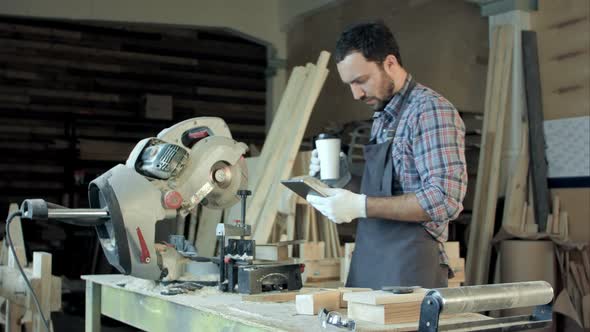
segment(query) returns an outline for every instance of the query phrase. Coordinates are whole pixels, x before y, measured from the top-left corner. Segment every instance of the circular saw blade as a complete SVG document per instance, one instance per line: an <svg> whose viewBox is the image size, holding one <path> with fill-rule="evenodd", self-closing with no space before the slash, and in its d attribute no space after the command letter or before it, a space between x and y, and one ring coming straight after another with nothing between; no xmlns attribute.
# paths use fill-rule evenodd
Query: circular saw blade
<svg viewBox="0 0 590 332"><path fill-rule="evenodd" d="M210 175L213 180L214 185L214 189L207 195L202 203L205 207L216 209L222 209L230 207L239 202L240 198L237 194L238 190L247 188L248 174L246 163L244 158L242 157L234 165L230 165L223 163L214 166ZM221 172L223 176L223 181L217 181L215 172Z"/></svg>

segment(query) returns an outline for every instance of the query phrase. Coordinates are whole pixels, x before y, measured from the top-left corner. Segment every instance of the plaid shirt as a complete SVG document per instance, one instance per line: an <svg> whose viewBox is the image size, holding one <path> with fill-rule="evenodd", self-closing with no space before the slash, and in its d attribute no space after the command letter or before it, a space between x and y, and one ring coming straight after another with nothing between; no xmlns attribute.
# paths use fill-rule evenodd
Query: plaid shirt
<svg viewBox="0 0 590 332"><path fill-rule="evenodd" d="M465 130L463 122L454 106L438 93L418 83L406 100L406 108L399 121L398 131L393 127L399 114L400 103L403 95L407 92L412 77L408 74L405 84L399 92L394 95L383 111L374 113L371 137L379 144L391 139L392 133L395 133L392 146L394 173L393 195L400 195L408 193L415 193L421 206L432 219L422 223L425 228L439 243L440 260L442 264L448 265L448 257L445 252L443 244L448 238L448 223L457 217L463 208L462 203L467 187L467 175L464 148Z"/></svg>

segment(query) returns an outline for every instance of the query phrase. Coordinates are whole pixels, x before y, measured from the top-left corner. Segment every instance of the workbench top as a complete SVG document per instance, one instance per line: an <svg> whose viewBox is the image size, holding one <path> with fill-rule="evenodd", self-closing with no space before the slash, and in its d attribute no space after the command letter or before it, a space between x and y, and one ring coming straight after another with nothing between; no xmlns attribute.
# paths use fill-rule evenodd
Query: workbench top
<svg viewBox="0 0 590 332"><path fill-rule="evenodd" d="M134 326L151 331L179 331L170 326L170 322L177 324L182 331L193 330L206 330L203 328L221 329L220 322L227 322L232 327L247 328L254 331L266 330L275 331L322 331L317 316L296 315L295 302L276 303L268 302L251 302L242 300L242 294L221 293L214 287L207 287L188 294L166 296L159 294L162 288L154 282L123 275L88 275L81 278L87 281L101 286L101 313ZM383 325L357 320L357 331L415 331L418 323ZM476 320L487 319L487 317L477 314L463 314L441 321L441 325Z"/></svg>

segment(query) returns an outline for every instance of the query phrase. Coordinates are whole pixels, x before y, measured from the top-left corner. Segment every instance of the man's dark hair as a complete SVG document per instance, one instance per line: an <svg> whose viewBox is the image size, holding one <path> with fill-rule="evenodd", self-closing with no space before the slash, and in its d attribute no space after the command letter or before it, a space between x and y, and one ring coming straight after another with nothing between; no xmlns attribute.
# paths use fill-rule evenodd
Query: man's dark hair
<svg viewBox="0 0 590 332"><path fill-rule="evenodd" d="M393 34L387 26L382 21L375 21L377 22L358 23L350 26L345 29L340 36L336 44L336 48L334 54L334 58L337 63L341 61L348 55L354 52L359 52L369 61L373 61L381 64L389 54L393 54L396 58L399 64L402 65L402 62L397 42Z"/></svg>

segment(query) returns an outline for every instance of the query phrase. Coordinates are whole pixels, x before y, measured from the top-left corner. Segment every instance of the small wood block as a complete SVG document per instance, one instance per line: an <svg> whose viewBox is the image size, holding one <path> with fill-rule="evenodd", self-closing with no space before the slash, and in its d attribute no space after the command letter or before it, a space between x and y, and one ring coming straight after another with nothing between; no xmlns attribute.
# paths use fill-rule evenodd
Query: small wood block
<svg viewBox="0 0 590 332"><path fill-rule="evenodd" d="M560 234L562 238L566 239L569 237L568 220L568 215L567 211L566 211L561 210L559 214L559 234Z"/></svg>
<svg viewBox="0 0 590 332"><path fill-rule="evenodd" d="M553 230L553 218L552 214L547 215L546 228L545 232L548 234L552 234Z"/></svg>
<svg viewBox="0 0 590 332"><path fill-rule="evenodd" d="M449 265L454 271L457 270L464 270L465 263L465 259L463 258L449 258Z"/></svg>
<svg viewBox="0 0 590 332"><path fill-rule="evenodd" d="M460 249L459 242L457 241L449 241L444 243L445 252L449 258L460 258Z"/></svg>
<svg viewBox="0 0 590 332"><path fill-rule="evenodd" d="M538 233L538 225L536 224L525 224L524 231L527 234L533 234Z"/></svg>
<svg viewBox="0 0 590 332"><path fill-rule="evenodd" d="M327 258L329 259L316 260L312 260L304 261L305 267L302 277L303 281L306 282L324 281L331 280L339 280L340 272L340 258Z"/></svg>
<svg viewBox="0 0 590 332"><path fill-rule="evenodd" d="M281 261L289 259L288 252L288 246L269 245L261 244L257 244L255 253L256 259L266 260Z"/></svg>
<svg viewBox="0 0 590 332"><path fill-rule="evenodd" d="M296 295L296 310L297 314L306 315L317 315L321 308L325 308L330 311L339 309L340 305L340 297L341 292L337 290L333 290L329 291L322 291L314 293L308 294L304 294Z"/></svg>
<svg viewBox="0 0 590 332"><path fill-rule="evenodd" d="M449 279L449 283L450 281L457 282L465 282L465 271L463 270L461 271L454 271L454 275L455 274L453 278Z"/></svg>
<svg viewBox="0 0 590 332"><path fill-rule="evenodd" d="M361 303L350 302L348 308L348 318L362 320L380 324L393 324L415 322L419 321L421 301L412 301L414 302L395 303L380 305L372 305Z"/></svg>
<svg viewBox="0 0 590 332"><path fill-rule="evenodd" d="M363 288L345 287L341 287L337 289L341 292L340 304L340 308L346 308L348 307L348 303L343 297L345 293L352 292L368 292L373 290L369 288Z"/></svg>
<svg viewBox="0 0 590 332"><path fill-rule="evenodd" d="M378 305L396 303L417 302L421 302L425 295L428 289L420 288L411 293L407 294L394 294L390 292L381 291L359 292L352 292L343 294L343 299L349 302L349 306L351 302L360 303L374 305Z"/></svg>
<svg viewBox="0 0 590 332"><path fill-rule="evenodd" d="M299 249L299 258L306 260L319 260L325 258L325 242L320 241L318 242L309 242L301 243Z"/></svg>
<svg viewBox="0 0 590 332"><path fill-rule="evenodd" d="M268 292L265 292L258 294L242 295L242 300L252 302L270 302L281 303L285 302L294 301L297 295L305 294L318 291L316 289L306 288L302 288L302 289L295 291Z"/></svg>

